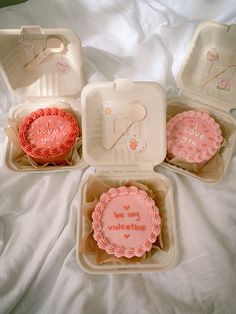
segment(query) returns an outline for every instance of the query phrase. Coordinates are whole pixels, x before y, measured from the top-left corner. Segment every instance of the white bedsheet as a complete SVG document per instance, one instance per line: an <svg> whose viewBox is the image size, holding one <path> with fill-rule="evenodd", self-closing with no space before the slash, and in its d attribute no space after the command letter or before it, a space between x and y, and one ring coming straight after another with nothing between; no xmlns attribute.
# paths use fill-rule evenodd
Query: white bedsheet
<svg viewBox="0 0 236 314"><path fill-rule="evenodd" d="M232 314L236 312L236 157L234 153L229 172L222 183L215 185L207 185L165 170L160 170L172 180L174 188L180 250L180 258L178 266L173 270L163 273L128 275L104 275L96 276L83 273L77 264L75 254L77 195L82 172L51 174L18 174L0 167L0 313L84 313L88 314L111 313L157 313L166 314L177 313L184 314L205 313ZM56 0L30 0L24 4L0 9L0 28L17 28L23 25L37 24L43 27L68 27L79 35L82 41L87 81L100 80L112 80L118 77L128 77L138 80L154 80L166 86L168 95L177 93L175 76L182 61L186 47L197 25L203 20L212 19L228 23L236 23L236 2L227 0L222 1L184 0L180 1L170 0L165 1L139 0L72 0L68 1ZM3 129L7 124L8 110L19 102L14 98L7 89L2 78L0 78L0 131L1 154L5 137Z"/></svg>

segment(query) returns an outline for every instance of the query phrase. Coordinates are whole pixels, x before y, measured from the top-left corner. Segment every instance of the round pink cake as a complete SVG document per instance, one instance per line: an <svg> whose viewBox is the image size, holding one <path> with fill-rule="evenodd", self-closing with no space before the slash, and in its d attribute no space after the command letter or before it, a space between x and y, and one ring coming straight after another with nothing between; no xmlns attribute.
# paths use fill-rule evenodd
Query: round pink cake
<svg viewBox="0 0 236 314"><path fill-rule="evenodd" d="M42 164L48 163L50 162L58 164L62 164L76 141L80 133L80 129L75 118L70 113L58 108L47 108L43 109L39 109L25 117L19 127L18 139L21 146L25 153L34 159L37 163Z"/></svg>
<svg viewBox="0 0 236 314"><path fill-rule="evenodd" d="M178 157L185 161L192 163L200 163L208 160L215 155L221 146L223 140L222 135L219 124L215 122L216 121L205 112L186 111L176 115L168 121L167 126L167 144L168 156L172 157Z"/></svg>
<svg viewBox="0 0 236 314"><path fill-rule="evenodd" d="M154 200L148 196L146 192L133 186L129 187L122 186L118 188L112 188L106 193L102 194L99 202L98 202L92 215L93 222L92 225L94 232L94 237L99 247L108 253L117 257L125 257L130 258L136 256L140 257L146 252L151 250L152 244L156 241L157 237L160 233L160 228L161 220L158 209L155 204Z"/></svg>

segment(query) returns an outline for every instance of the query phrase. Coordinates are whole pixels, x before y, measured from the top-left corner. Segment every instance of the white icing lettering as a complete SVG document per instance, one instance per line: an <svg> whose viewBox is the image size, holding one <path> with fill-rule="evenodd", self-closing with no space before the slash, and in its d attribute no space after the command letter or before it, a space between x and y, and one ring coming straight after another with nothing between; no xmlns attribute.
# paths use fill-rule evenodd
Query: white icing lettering
<svg viewBox="0 0 236 314"><path fill-rule="evenodd" d="M193 136L195 133L195 131L193 129L189 131L189 135Z"/></svg>
<svg viewBox="0 0 236 314"><path fill-rule="evenodd" d="M193 145L193 146L197 146L197 141L189 137L185 136L184 135L180 141L182 143L189 143Z"/></svg>
<svg viewBox="0 0 236 314"><path fill-rule="evenodd" d="M42 143L45 144L47 143L47 139L42 137L41 140Z"/></svg>
<svg viewBox="0 0 236 314"><path fill-rule="evenodd" d="M41 142L44 144L46 144L51 141L51 142L55 141L55 137L52 136L48 138L43 137L41 138ZM32 143L32 140L31 141Z"/></svg>
<svg viewBox="0 0 236 314"><path fill-rule="evenodd" d="M179 140L183 143L185 143L187 141L188 137L187 136L183 136L181 140Z"/></svg>
<svg viewBox="0 0 236 314"><path fill-rule="evenodd" d="M204 136L203 137L205 136L202 134L198 131L197 132L198 124L196 124L194 128L189 128L185 127L184 130L184 132L191 136L198 137Z"/></svg>
<svg viewBox="0 0 236 314"><path fill-rule="evenodd" d="M50 135L52 136L48 138L48 139L44 137L43 136L41 140L43 144L47 142L44 141L55 141L56 137L56 133L57 135L59 131L57 130L59 129L44 129L40 128L42 129L38 129L37 133L41 135L46 135L44 134ZM54 134L55 136L52 135Z"/></svg>
<svg viewBox="0 0 236 314"><path fill-rule="evenodd" d="M40 128L42 129L39 128L37 132L39 134L47 134L49 135L54 134L58 134L58 132L59 132L57 128L53 129L53 128L44 129Z"/></svg>
<svg viewBox="0 0 236 314"><path fill-rule="evenodd" d="M198 140L198 138L203 141L205 139L205 135L200 133L200 131L198 129L199 124L198 123L192 128L184 127L184 133L186 133L180 140L181 143L189 143L193 145L193 146L197 146L198 144L197 138Z"/></svg>

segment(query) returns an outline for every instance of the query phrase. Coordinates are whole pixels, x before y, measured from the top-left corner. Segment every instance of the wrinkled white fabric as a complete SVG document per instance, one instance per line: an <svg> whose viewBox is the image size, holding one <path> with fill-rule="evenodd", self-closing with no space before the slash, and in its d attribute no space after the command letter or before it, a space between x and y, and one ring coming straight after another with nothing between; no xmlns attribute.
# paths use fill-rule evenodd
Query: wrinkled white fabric
<svg viewBox="0 0 236 314"><path fill-rule="evenodd" d="M235 152L227 176L221 184L207 185L166 170L160 169L172 182L174 188L180 252L180 259L176 269L163 273L122 275L90 275L83 273L77 264L75 255L76 239L76 218L78 206L78 189L83 171L48 174L30 174L14 173L0 167L0 313L84 313L88 314L111 313L159 313L164 314L177 313L181 314L210 313L235 313L236 309L236 159ZM177 94L176 75L183 60L186 47L197 25L204 20L211 19L227 23L236 23L236 1L205 1L183 0L179 1L129 0L68 0L31 0L21 5L0 9L0 28L17 28L23 25L40 25L44 27L66 27L78 34L82 41L86 76L88 81L112 80L119 77L126 77L138 80L154 80L166 87L168 95ZM10 108L20 102L8 89L0 76L0 140L2 157L5 138L3 129L7 124L7 118Z"/></svg>

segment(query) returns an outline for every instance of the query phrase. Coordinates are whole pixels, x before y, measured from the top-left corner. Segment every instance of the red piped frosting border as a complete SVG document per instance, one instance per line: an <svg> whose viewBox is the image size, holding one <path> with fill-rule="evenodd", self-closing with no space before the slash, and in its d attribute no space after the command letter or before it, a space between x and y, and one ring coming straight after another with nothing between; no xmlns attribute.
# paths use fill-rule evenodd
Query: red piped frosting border
<svg viewBox="0 0 236 314"><path fill-rule="evenodd" d="M168 153L172 153L175 157L179 157L186 161L191 163L195 162L199 163L200 162L207 161L214 156L221 146L223 140L222 133L220 129L220 125L217 123L215 121L209 114L205 112L195 111L189 110L191 111L185 111L176 115L167 122L167 147ZM204 151L200 153L193 155L187 153L182 151L182 150L177 148L174 144L171 138L171 134L172 130L178 122L186 118L199 118L208 122L209 125L215 132L213 147L208 148Z"/></svg>
<svg viewBox="0 0 236 314"><path fill-rule="evenodd" d="M76 120L70 113L60 108L41 108L26 116L23 120L19 127L19 131L18 136L19 142L24 152L33 158L39 158L44 159L57 157L64 154L73 147L80 133L80 129ZM68 138L65 143L57 147L51 148L34 148L29 142L27 138L27 132L32 122L42 116L49 116L52 115L57 115L66 119L71 122L72 130Z"/></svg>
<svg viewBox="0 0 236 314"><path fill-rule="evenodd" d="M105 250L108 254L113 255L117 257L124 257L131 258L135 256L140 257L146 252L150 251L157 238L161 231L161 220L158 209L153 199L149 197L145 191L141 190L134 186L129 187L123 186L118 188L112 188L107 192L102 194L99 202L98 202L92 215L93 220L92 225L94 232L93 236L96 241L99 248ZM106 205L110 202L112 198L119 196L126 196L128 195L135 195L139 198L143 198L147 203L147 209L149 214L152 218L152 231L145 240L139 246L132 248L126 248L109 242L109 241L105 236L102 231L102 225L101 220L103 212L106 207Z"/></svg>

